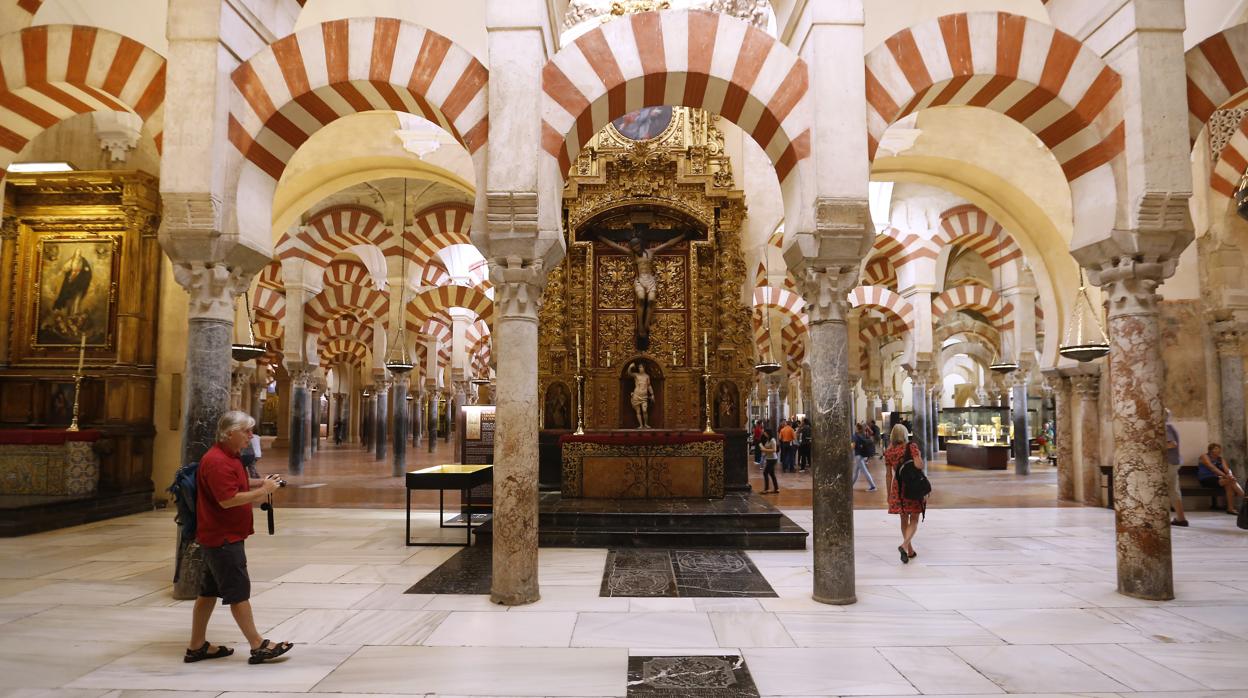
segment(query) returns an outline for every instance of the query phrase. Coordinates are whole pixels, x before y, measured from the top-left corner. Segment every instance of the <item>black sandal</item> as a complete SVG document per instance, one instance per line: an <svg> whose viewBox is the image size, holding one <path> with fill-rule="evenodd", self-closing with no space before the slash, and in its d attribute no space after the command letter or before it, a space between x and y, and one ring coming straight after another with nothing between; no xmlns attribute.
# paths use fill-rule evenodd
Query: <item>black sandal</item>
<svg viewBox="0 0 1248 698"><path fill-rule="evenodd" d="M287 642L282 642L274 644L267 639L263 639L259 648L251 650L251 655L248 660L248 664L259 664L276 658L290 651L293 647L293 643Z"/></svg>
<svg viewBox="0 0 1248 698"><path fill-rule="evenodd" d="M908 564L909 560L909 555L905 550L903 546L898 546L898 550L900 554L900 559L903 564Z"/></svg>
<svg viewBox="0 0 1248 698"><path fill-rule="evenodd" d="M235 653L232 648L224 646L218 646L216 652L209 652L210 643L206 641L199 649L195 650L187 649L184 658L184 663L192 663L204 660L227 657Z"/></svg>

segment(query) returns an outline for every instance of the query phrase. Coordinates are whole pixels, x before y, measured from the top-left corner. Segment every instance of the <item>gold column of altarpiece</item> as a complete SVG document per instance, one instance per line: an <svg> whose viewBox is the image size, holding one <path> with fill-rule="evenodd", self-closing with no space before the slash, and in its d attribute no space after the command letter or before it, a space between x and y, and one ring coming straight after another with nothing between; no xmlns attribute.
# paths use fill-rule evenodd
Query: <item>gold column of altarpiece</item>
<svg viewBox="0 0 1248 698"><path fill-rule="evenodd" d="M633 384L625 372L630 363L642 359L654 375L655 400L651 408L651 426L663 429L702 430L708 422L718 429L743 427L742 414L753 362L749 307L741 301L746 274L740 238L745 209L742 191L734 189L731 165L713 117L695 109L671 108L671 119L653 139L636 141L609 125L590 142L573 166L564 198L568 253L560 266L550 272L540 319L539 385L544 428L577 428L577 337L582 351L585 427L591 430L635 427L627 396ZM683 233L687 239L659 252L653 261L658 290L648 349L638 351L634 338L635 269L632 258L596 240L604 235L622 244L638 229L645 230L650 248ZM703 363L703 336L708 340L709 367Z"/></svg>

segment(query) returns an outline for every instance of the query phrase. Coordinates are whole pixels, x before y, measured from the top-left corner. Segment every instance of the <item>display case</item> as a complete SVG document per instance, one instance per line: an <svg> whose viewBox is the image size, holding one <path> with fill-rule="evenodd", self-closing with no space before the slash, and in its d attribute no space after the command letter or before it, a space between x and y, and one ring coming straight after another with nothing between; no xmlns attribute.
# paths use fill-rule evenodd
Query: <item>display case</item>
<svg viewBox="0 0 1248 698"><path fill-rule="evenodd" d="M959 442L976 446L1009 446L1011 438L1010 410L1006 407L981 406L981 407L944 408L940 411L937 432L942 446L949 442Z"/></svg>

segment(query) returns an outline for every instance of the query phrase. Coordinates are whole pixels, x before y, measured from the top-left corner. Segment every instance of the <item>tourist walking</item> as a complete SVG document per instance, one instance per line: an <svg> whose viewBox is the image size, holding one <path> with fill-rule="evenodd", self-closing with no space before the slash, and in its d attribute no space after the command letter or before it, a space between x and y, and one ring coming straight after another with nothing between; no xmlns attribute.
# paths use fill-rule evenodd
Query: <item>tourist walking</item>
<svg viewBox="0 0 1248 698"><path fill-rule="evenodd" d="M761 444L763 439L764 431L761 420L756 419L751 437L751 441L753 449L753 458L756 465L762 466L762 457Z"/></svg>
<svg viewBox="0 0 1248 698"><path fill-rule="evenodd" d="M783 420L779 431L780 457L783 471L787 473L795 471L795 452L796 432L789 420Z"/></svg>
<svg viewBox="0 0 1248 698"><path fill-rule="evenodd" d="M804 418L798 431L798 466L800 471L805 472L810 466L810 462L812 446L812 438L813 430L809 420Z"/></svg>
<svg viewBox="0 0 1248 698"><path fill-rule="evenodd" d="M875 445L868 429L862 423L858 423L851 438L854 452L855 468L851 488L855 485L860 473L865 475L868 483L868 492L875 491L877 488L868 466L870 461L875 455Z"/></svg>
<svg viewBox="0 0 1248 698"><path fill-rule="evenodd" d="M1169 469L1170 500L1176 516L1171 522L1172 526L1185 527L1189 526L1183 506L1179 472L1181 467L1180 444L1180 438L1172 422L1172 414L1168 407L1165 411L1165 432L1166 442L1165 459Z"/></svg>
<svg viewBox="0 0 1248 698"><path fill-rule="evenodd" d="M761 447L765 465L763 474L764 482L764 489L762 493L779 492L778 481L776 475L776 468L779 447L776 439L769 429L763 431ZM773 489L768 490L769 478Z"/></svg>
<svg viewBox="0 0 1248 698"><path fill-rule="evenodd" d="M212 645L206 638L207 629L218 598L229 607L236 623L251 646L250 664L258 664L285 654L294 646L288 642L273 643L261 636L256 627L250 602L251 585L244 548L244 540L254 533L252 504L268 497L279 487L280 477L272 475L258 481L257 489L252 489L239 455L250 440L255 420L243 411L227 411L217 422L217 442L200 459L197 472L196 541L203 549L205 568L197 599L193 606L191 639L184 657L186 663L231 656L233 649L222 645Z"/></svg>
<svg viewBox="0 0 1248 698"><path fill-rule="evenodd" d="M921 469L923 465L918 446L909 441L909 433L903 425L897 423L890 432L889 447L884 453L886 481L888 496L888 514L899 514L902 537L902 544L897 547L903 564L917 556L912 544L920 519L920 515L924 513L925 505L923 501L902 498L899 493L899 484L896 475L897 468L908 456L913 459L915 466Z"/></svg>
<svg viewBox="0 0 1248 698"><path fill-rule="evenodd" d="M1235 504L1235 496L1244 497L1244 491L1231 471L1229 466L1225 464L1221 455L1222 449L1219 443L1210 443L1206 453L1201 456L1198 466L1197 476L1201 486L1207 488L1222 487L1226 495L1226 514L1238 514Z"/></svg>

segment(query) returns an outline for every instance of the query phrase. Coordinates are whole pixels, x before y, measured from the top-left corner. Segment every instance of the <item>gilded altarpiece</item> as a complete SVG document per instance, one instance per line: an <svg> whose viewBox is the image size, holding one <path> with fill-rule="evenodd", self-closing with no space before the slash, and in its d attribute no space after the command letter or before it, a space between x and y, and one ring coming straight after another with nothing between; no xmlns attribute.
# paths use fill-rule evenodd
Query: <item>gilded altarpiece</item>
<svg viewBox="0 0 1248 698"><path fill-rule="evenodd" d="M3 234L0 335L0 429L64 429L71 420L74 375L85 338L83 379L80 398L81 428L103 433L95 448L100 456L99 497L121 498L145 509L151 507L154 390L161 256L157 235L160 211L158 180L142 172L105 171L39 175L10 175L6 181Z"/></svg>
<svg viewBox="0 0 1248 698"><path fill-rule="evenodd" d="M739 237L745 209L742 192L735 189L731 167L714 117L698 110L673 107L671 120L657 137L635 142L610 125L595 137L575 162L563 200L569 253L550 275L540 316L539 388L545 405L549 387L575 386L577 341L579 337L585 383L584 427L593 430L631 428L637 425L628 398L633 384L626 372L632 362L642 362L652 376L654 396L650 422L655 429L700 430L704 427L703 343L706 339L713 410L720 384L731 384L734 396L747 393L752 370L749 309L741 300L746 271ZM633 258L601 242L604 237L621 243L638 234L650 248L682 235L682 240L654 254L656 289L648 347L637 349Z"/></svg>

